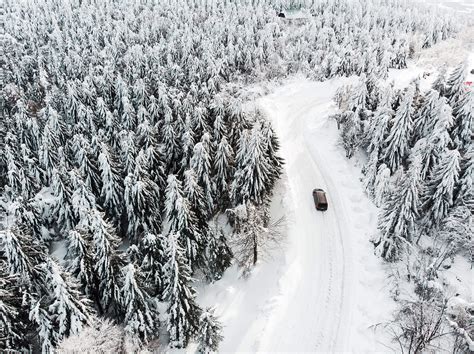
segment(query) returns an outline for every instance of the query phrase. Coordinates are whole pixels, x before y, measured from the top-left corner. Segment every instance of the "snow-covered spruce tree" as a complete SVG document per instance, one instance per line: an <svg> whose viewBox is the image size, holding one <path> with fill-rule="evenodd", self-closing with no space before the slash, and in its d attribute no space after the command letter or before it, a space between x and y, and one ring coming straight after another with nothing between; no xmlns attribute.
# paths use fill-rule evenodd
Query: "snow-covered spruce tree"
<svg viewBox="0 0 474 354"><path fill-rule="evenodd" d="M101 143L101 151L98 157L100 175L102 180L101 199L102 204L109 217L116 219L120 219L121 213L123 206L123 191L122 180L116 159L106 143Z"/></svg>
<svg viewBox="0 0 474 354"><path fill-rule="evenodd" d="M387 144L385 158L387 165L393 173L402 165L404 165L409 152L409 145L413 127L413 100L415 92L415 87L412 83L408 88L403 97L394 117L393 124L390 129L390 132L385 142Z"/></svg>
<svg viewBox="0 0 474 354"><path fill-rule="evenodd" d="M79 174L77 170L71 170L69 174L73 187L74 191L71 197L72 208L75 218L79 221L87 217L89 211L96 208L96 203L95 196L83 180Z"/></svg>
<svg viewBox="0 0 474 354"><path fill-rule="evenodd" d="M42 206L40 202L32 199L26 201L19 197L11 204L10 212L15 220L15 224L27 232L34 240L39 241L40 244L46 244L45 241L49 241L50 237L49 232L42 227L44 222L41 215L41 210Z"/></svg>
<svg viewBox="0 0 474 354"><path fill-rule="evenodd" d="M50 126L46 125L43 131L40 147L39 154L39 160L43 169L45 173L45 177L48 181L50 179L51 173L54 167L57 167L58 163L58 159L57 152L60 146L60 140L59 142L58 132L53 130Z"/></svg>
<svg viewBox="0 0 474 354"><path fill-rule="evenodd" d="M348 109L353 111L360 110L365 110L367 105L367 101L368 91L366 83L366 75L362 74L357 84L351 91L348 102Z"/></svg>
<svg viewBox="0 0 474 354"><path fill-rule="evenodd" d="M378 87L377 77L373 71L370 71L367 76L366 79L365 84L367 89L366 104L366 109L370 110L371 111L375 111L379 105L379 101L381 96L381 91L379 85Z"/></svg>
<svg viewBox="0 0 474 354"><path fill-rule="evenodd" d="M189 342L197 333L199 329L199 320L202 311L196 303L195 298L196 294L194 289L190 284L191 280L191 270L188 265L184 250L180 245L179 241L182 237L179 232L170 232L167 237L166 250L166 256L167 260L165 268L166 280L166 286L164 294L164 298L168 301L169 305L167 311L168 315L167 328L170 338L170 343L171 347L182 348L186 347Z"/></svg>
<svg viewBox="0 0 474 354"><path fill-rule="evenodd" d="M199 265L196 263L202 263L203 237L199 229L198 221L191 207L189 200L185 197L181 183L175 175L168 175L168 184L166 190L166 200L165 204L166 222L168 229L168 233L179 233L180 237L179 241L180 245L185 251L185 258L189 265L193 270Z"/></svg>
<svg viewBox="0 0 474 354"><path fill-rule="evenodd" d="M439 100L436 113L431 116L429 123L425 128L426 137L418 139L411 151L417 150L417 152L422 158L422 169L421 171L423 179L426 179L430 174L433 168L437 163L441 155L452 143L448 130L452 126L453 120L450 107L445 103L446 99L443 98Z"/></svg>
<svg viewBox="0 0 474 354"><path fill-rule="evenodd" d="M414 117L414 124L412 140L413 145L418 139L425 137L429 132L429 128L433 126L434 117L439 111L439 97L440 95L438 91L434 90L430 90L424 95L422 103L419 109L415 112Z"/></svg>
<svg viewBox="0 0 474 354"><path fill-rule="evenodd" d="M6 174L8 186L8 189L12 195L12 197L19 195L21 192L21 181L20 166L18 162L18 153L13 149L11 145L7 142L4 146L3 152L6 164ZM14 142L17 138L10 134L10 138L9 140Z"/></svg>
<svg viewBox="0 0 474 354"><path fill-rule="evenodd" d="M164 148L165 157L165 161L167 161L167 169L172 171L176 170L176 166L178 155L177 149L178 151L179 142L177 136L170 113L165 115L165 119L162 128L162 141Z"/></svg>
<svg viewBox="0 0 474 354"><path fill-rule="evenodd" d="M467 70L467 61L463 61L456 66L449 76L447 83L447 87L445 96L448 98L449 104L453 107L455 103L459 101L465 91L465 81Z"/></svg>
<svg viewBox="0 0 474 354"><path fill-rule="evenodd" d="M474 207L474 191L473 187L474 171L474 146L471 144L466 152L462 158L460 162L460 177L455 189L455 193L454 195L456 205L465 205L469 207Z"/></svg>
<svg viewBox="0 0 474 354"><path fill-rule="evenodd" d="M412 242L416 232L416 221L419 215L421 186L420 169L421 167L418 155L412 155L410 166L406 174L401 174L395 184L392 190L385 201L382 208L382 212L379 218L378 227L380 234L374 241L374 245L376 249L376 253L388 261L392 261L397 260L405 242Z"/></svg>
<svg viewBox="0 0 474 354"><path fill-rule="evenodd" d="M469 91L462 94L461 95L458 101L453 104L454 128L452 132L453 140L457 147L460 152L464 152L472 142L472 136L474 116L474 91Z"/></svg>
<svg viewBox="0 0 474 354"><path fill-rule="evenodd" d="M422 196L422 221L425 227L429 229L437 227L447 215L454 202L453 198L455 186L459 179L460 161L460 153L456 150L446 150L441 156L438 163L434 168L429 178L424 192Z"/></svg>
<svg viewBox="0 0 474 354"><path fill-rule="evenodd" d="M125 179L124 199L128 225L127 230L127 234L130 240L137 241L143 233L150 232L155 233L161 231L160 192L158 185L150 178L148 171L148 159L146 153L141 149L136 159L135 169L133 175L129 174Z"/></svg>
<svg viewBox="0 0 474 354"><path fill-rule="evenodd" d="M445 248L446 258L453 257L457 254L464 255L471 263L474 259L474 240L471 238L474 231L474 226L470 209L468 206L461 205L452 207L447 215L443 220L436 235L436 236L441 238L449 246Z"/></svg>
<svg viewBox="0 0 474 354"><path fill-rule="evenodd" d="M263 118L261 121L262 126L261 131L263 138L263 148L266 153L266 157L270 167L269 174L269 184L267 187L269 192L272 190L276 182L282 173L284 160L278 155L280 147L280 143L278 138L273 129L269 121Z"/></svg>
<svg viewBox="0 0 474 354"><path fill-rule="evenodd" d="M67 232L72 229L73 225L77 222L76 217L73 212L72 201L72 192L70 184L69 175L62 169L58 170L53 168L52 174L51 185L52 193L55 198L52 204L52 207L50 213L51 217L55 218L59 229L63 232Z"/></svg>
<svg viewBox="0 0 474 354"><path fill-rule="evenodd" d="M207 245L206 243L205 255L206 265L204 271L208 280L213 281L220 279L225 270L231 265L233 256L232 252L223 233L222 229L218 225L216 221L213 226L208 229L206 236Z"/></svg>
<svg viewBox="0 0 474 354"><path fill-rule="evenodd" d="M375 184L378 174L378 168L379 162L378 155L378 151L373 151L369 156L369 158L367 162L364 166L362 171L364 175L363 181L363 185L365 189L369 196L373 197L375 192L374 188Z"/></svg>
<svg viewBox="0 0 474 354"><path fill-rule="evenodd" d="M351 158L356 150L360 146L362 139L361 108L356 108L354 112L350 113L347 117L348 119L343 123L342 134L341 132L342 142L343 146L346 152L346 157Z"/></svg>
<svg viewBox="0 0 474 354"><path fill-rule="evenodd" d="M367 151L370 153L376 152L378 160L385 155L384 143L388 135L389 131L389 123L392 118L394 113L389 106L381 105L374 113L374 115L370 118L366 135L365 139L368 143Z"/></svg>
<svg viewBox="0 0 474 354"><path fill-rule="evenodd" d="M84 230L78 229L76 230L72 230L67 233L66 240L67 251L65 256L66 268L80 283L84 293L92 299L93 299L100 313L103 311L100 300L99 285L99 279L96 272L94 255L91 251L91 237Z"/></svg>
<svg viewBox="0 0 474 354"><path fill-rule="evenodd" d="M5 261L0 261L0 328L1 330L0 345L1 350L9 349L22 350L27 351L29 348L29 343L27 338L28 328L30 325L27 306L24 305L23 297L25 290L23 289L21 280L18 275L12 275L8 274Z"/></svg>
<svg viewBox="0 0 474 354"><path fill-rule="evenodd" d="M38 185L41 180L41 176L39 164L36 158L32 154L25 144L21 144L18 149L15 135L8 133L4 147L4 153L6 165L6 173L8 184L8 189L13 196L21 195L23 198L28 199L32 197L38 190Z"/></svg>
<svg viewBox="0 0 474 354"><path fill-rule="evenodd" d="M150 233L146 233L141 239L139 245L139 249L141 257L140 264L140 269L143 274L143 283L150 295L161 298L163 293L163 283L164 271L163 271L165 255L164 254L164 247L165 241L162 235L157 235Z"/></svg>
<svg viewBox="0 0 474 354"><path fill-rule="evenodd" d="M121 316L123 312L121 303L120 284L121 270L125 261L118 249L120 241L112 225L104 219L103 214L96 209L90 209L80 223L79 226L83 231L88 233L91 240L90 254L92 254L94 270L99 280L99 295L100 301L97 305L100 311L102 311L106 314Z"/></svg>
<svg viewBox="0 0 474 354"><path fill-rule="evenodd" d="M134 339L142 343L146 343L149 339L153 338L159 326L159 322L151 303L151 298L147 292L143 290L139 284L141 283L140 274L131 262L123 270L123 284L120 290L122 305L124 309L124 320L125 332Z"/></svg>
<svg viewBox="0 0 474 354"><path fill-rule="evenodd" d="M195 145L193 151L193 155L190 162L190 165L195 172L199 183L203 190L206 209L206 217L210 217L213 213L215 208L214 193L214 186L211 180L211 154L209 140L209 134L205 133L200 142Z"/></svg>
<svg viewBox="0 0 474 354"><path fill-rule="evenodd" d="M81 294L75 281L66 273L62 271L57 263L49 257L46 262L37 266L38 273L44 292L42 295L47 297L48 306L48 312L51 322L51 326L55 327L57 337L56 342L67 336L79 334L84 325L90 324L92 314L89 303Z"/></svg>
<svg viewBox="0 0 474 354"><path fill-rule="evenodd" d="M262 203L267 193L267 187L270 180L271 167L265 155L264 144L264 139L261 130L260 123L256 122L251 130L250 134L243 134L239 142L238 152L236 158L236 172L232 183L230 192L232 201L234 205L238 205L248 200L252 200L256 203Z"/></svg>
<svg viewBox="0 0 474 354"><path fill-rule="evenodd" d="M135 142L135 133L128 131L124 130L119 133L120 141L119 140L120 149L120 157L122 161L123 170L122 172L125 176L129 174L134 172L135 168L135 159L137 154L137 150Z"/></svg>
<svg viewBox="0 0 474 354"><path fill-rule="evenodd" d="M183 195L187 198L194 213L197 219L197 226L202 233L206 232L207 228L206 205L202 188L198 183L197 177L193 168L188 168L183 174L184 179L183 182Z"/></svg>
<svg viewBox="0 0 474 354"><path fill-rule="evenodd" d="M34 240L25 228L20 226L15 225L11 228L7 228L2 235L2 253L6 260L6 264L7 270L10 275L18 274L25 283L31 283L34 279L36 275L35 270L35 266L45 260L45 249L43 245L39 244L37 240Z"/></svg>
<svg viewBox="0 0 474 354"><path fill-rule="evenodd" d="M228 198L229 182L233 175L234 166L234 153L231 145L230 145L225 137L223 137L218 144L216 150L216 155L214 161L214 182L216 190L216 194L221 197L217 201L220 207L228 203Z"/></svg>
<svg viewBox="0 0 474 354"><path fill-rule="evenodd" d="M85 183L94 195L99 195L101 188L101 184L99 172L98 170L96 156L94 156L90 153L91 147L89 140L81 134L76 134L72 139L72 144L71 149L73 153L74 159L73 158L74 163Z"/></svg>
<svg viewBox="0 0 474 354"><path fill-rule="evenodd" d="M204 353L217 352L219 347L219 343L223 340L222 331L222 326L218 321L214 314L215 310L214 308L206 308L202 313L200 317L200 328L198 336L198 340L199 344L198 349L199 353Z"/></svg>
<svg viewBox="0 0 474 354"><path fill-rule="evenodd" d="M148 139L148 144L145 151L148 163L150 178L159 186L160 190L164 190L166 186L166 181L167 175L165 169L166 165L163 145L159 141L159 128L155 125L152 129L150 135ZM163 202L161 199L160 204L160 209L161 209Z"/></svg>
<svg viewBox="0 0 474 354"><path fill-rule="evenodd" d="M436 78L431 87L438 92L440 96L446 96L447 88L447 66L443 65L439 70Z"/></svg>

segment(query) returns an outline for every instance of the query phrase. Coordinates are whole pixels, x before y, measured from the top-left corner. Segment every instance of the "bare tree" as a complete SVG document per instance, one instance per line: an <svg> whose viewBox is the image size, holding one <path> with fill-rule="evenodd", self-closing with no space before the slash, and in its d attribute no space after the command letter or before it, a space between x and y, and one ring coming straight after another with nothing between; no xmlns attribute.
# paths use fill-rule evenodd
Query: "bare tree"
<svg viewBox="0 0 474 354"><path fill-rule="evenodd" d="M258 207L251 202L247 202L227 211L230 216L233 223L235 232L231 240L231 244L236 258L240 267L244 269L244 275L247 275L252 267L257 263L259 259L270 255L272 251L280 247L284 238L285 222L284 216L274 221L268 219L267 212L265 207Z"/></svg>

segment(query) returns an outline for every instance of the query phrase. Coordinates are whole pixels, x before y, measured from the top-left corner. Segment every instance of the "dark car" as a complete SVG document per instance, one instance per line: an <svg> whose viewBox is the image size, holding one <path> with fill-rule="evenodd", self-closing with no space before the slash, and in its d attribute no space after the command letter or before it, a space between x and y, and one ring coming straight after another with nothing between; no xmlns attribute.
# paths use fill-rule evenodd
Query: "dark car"
<svg viewBox="0 0 474 354"><path fill-rule="evenodd" d="M313 192L313 197L316 209L322 211L323 211L327 210L328 206L326 195L326 193L321 189L314 189Z"/></svg>

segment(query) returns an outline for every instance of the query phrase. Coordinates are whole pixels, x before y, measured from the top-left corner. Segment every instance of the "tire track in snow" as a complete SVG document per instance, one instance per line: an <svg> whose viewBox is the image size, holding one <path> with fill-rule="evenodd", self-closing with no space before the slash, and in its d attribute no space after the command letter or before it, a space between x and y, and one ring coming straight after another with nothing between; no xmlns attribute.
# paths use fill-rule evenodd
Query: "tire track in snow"
<svg viewBox="0 0 474 354"><path fill-rule="evenodd" d="M335 211L340 209L341 204L335 196L333 183L324 175L328 172L321 168L321 159L313 154L306 136L308 131L306 120L309 113L314 114L314 108L325 102L333 93L326 92L324 97L300 103L298 93L294 91L282 97L269 98L262 100L262 105L273 120L280 137L287 164L286 169L290 185L289 192L293 194L292 199L309 202L306 206L296 205L296 222L303 225L291 225L289 237L293 238L296 257L289 260L287 277L291 277L293 267L301 267L304 274L292 289L286 289L284 280L281 286L283 300L278 310L271 316L261 343L260 351L311 351L320 350L331 351L348 349L345 344L347 339L348 328L342 326L342 316L347 317L344 311L348 310L345 283L347 279L346 264L347 253L344 246L343 233L336 217ZM319 185L329 191L330 203L334 203L326 213L316 212L310 191ZM288 98L291 103L287 107L283 104ZM320 118L320 122L324 124L328 117ZM299 107L292 112L293 104ZM301 193L309 196L302 199Z"/></svg>

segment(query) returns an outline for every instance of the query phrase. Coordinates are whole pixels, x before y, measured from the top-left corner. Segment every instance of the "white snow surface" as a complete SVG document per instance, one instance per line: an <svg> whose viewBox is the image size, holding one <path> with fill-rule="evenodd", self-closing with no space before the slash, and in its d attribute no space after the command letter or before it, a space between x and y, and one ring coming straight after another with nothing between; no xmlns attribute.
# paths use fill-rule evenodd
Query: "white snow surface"
<svg viewBox="0 0 474 354"><path fill-rule="evenodd" d="M354 79L343 78L314 83L298 76L257 102L272 121L281 141L281 153L286 162L284 177L275 195L272 215L274 219L285 214L287 226L287 245L271 259L260 263L247 280L239 279L238 271L234 268L227 272L223 279L202 290L199 300L203 306L216 306L216 311L224 325L224 340L220 347L222 352L354 352L387 351L386 343L391 340L370 327L376 324L388 320L395 307L389 295L389 287L382 261L375 256L369 239L376 231L377 209L364 193L360 180L360 166L355 166L353 161L347 159L341 146L335 121L328 118L336 109L332 98L339 85L353 83ZM328 197L329 209L325 212L316 211L312 197L313 188L324 188Z"/></svg>
<svg viewBox="0 0 474 354"><path fill-rule="evenodd" d="M332 98L336 90L341 84L353 81L349 79L339 79L318 83L298 79L261 100L261 104L274 124L282 143L282 153L287 163L285 170L288 182L288 193L292 198L286 207L295 215L288 227L289 247L286 258L285 272L280 280L280 295L277 306L271 314L266 328L261 337L259 350L268 352L285 351L311 352L318 351L340 352L345 351L378 351L388 349L376 340L375 332L370 327L389 318L392 307L384 280L386 276L380 260L375 257L369 239L376 227L376 209L364 194L360 179L359 168L346 158L340 143L336 123L328 118L335 108ZM329 209L325 212L316 211L312 197L313 188L323 188L328 195Z"/></svg>
<svg viewBox="0 0 474 354"><path fill-rule="evenodd" d="M242 279L236 266L231 267L217 283L200 287L198 301L203 306L214 306L225 328L219 352L399 352L399 348L383 330L374 330L373 326L391 319L397 305L391 300L387 266L373 254L373 247L369 240L376 231L377 209L365 194L361 181L360 164L364 156L355 156L351 161L346 158L335 123L328 117L337 110L332 100L337 87L354 82L355 78L339 78L324 82L312 82L302 77L295 77L257 102L272 121L281 142L281 153L286 162L284 176L276 188L272 206L272 218L277 219L284 214L287 226L287 244L273 254L272 258L259 262L248 279ZM470 71L474 66L474 45L471 26L455 39L440 43L431 49L423 51L407 69L390 71L388 81L394 81L397 88L405 88L414 77L422 77L424 73L432 74L421 80L421 90L426 90L435 78L434 71L446 62L451 67L467 57ZM458 257L452 268L446 272L450 285L465 298L472 298L472 271L468 263ZM325 189L330 207L326 212L315 211L311 191L317 187ZM428 0L452 8L474 11L469 1L446 1ZM188 351L193 352L196 346L189 346ZM471 73L466 80L474 78Z"/></svg>

